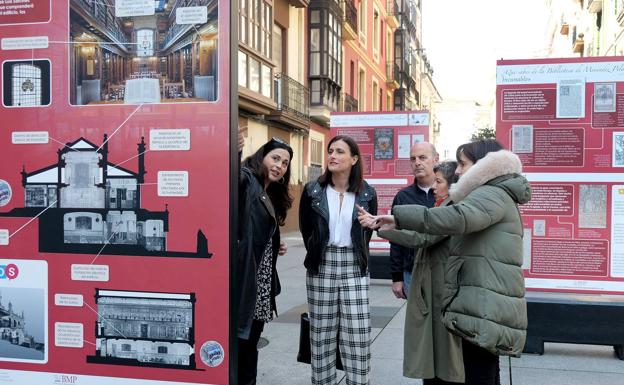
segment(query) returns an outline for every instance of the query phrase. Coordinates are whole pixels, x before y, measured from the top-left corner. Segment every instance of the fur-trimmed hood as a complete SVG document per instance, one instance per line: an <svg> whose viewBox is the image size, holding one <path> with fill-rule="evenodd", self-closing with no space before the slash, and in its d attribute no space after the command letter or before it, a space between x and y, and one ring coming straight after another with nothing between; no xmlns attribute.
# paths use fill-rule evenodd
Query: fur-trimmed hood
<svg viewBox="0 0 624 385"><path fill-rule="evenodd" d="M519 204L523 204L529 201L531 197L531 190L528 181L521 175L522 169L521 161L517 155L507 150L499 150L501 151L491 152L468 169L466 173L460 177L459 181L451 186L450 191L450 197L454 202L458 202L462 200L478 187L487 184L495 185L502 188Z"/></svg>

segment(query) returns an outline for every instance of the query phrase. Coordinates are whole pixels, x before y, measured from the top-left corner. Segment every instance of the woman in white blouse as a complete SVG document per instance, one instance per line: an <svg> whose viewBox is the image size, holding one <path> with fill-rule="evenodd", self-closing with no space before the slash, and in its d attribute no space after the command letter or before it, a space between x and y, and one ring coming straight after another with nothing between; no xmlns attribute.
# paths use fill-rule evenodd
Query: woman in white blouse
<svg viewBox="0 0 624 385"><path fill-rule="evenodd" d="M348 136L336 136L330 140L327 150L327 168L318 180L306 184L300 202L300 227L307 252L304 264L307 269L306 281L311 330L311 356L312 384L337 384L336 363L336 350L338 344L348 384L369 385L370 359L370 328L368 256L368 244L373 231L362 228L357 219L357 205L371 212L377 212L377 197L374 189L363 180L363 171L359 149L356 142Z"/></svg>

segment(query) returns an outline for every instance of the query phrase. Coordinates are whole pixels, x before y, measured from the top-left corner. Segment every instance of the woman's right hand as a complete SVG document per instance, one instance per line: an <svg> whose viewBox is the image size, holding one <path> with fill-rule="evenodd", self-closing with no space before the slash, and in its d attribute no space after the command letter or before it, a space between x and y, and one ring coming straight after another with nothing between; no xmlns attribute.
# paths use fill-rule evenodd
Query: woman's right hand
<svg viewBox="0 0 624 385"><path fill-rule="evenodd" d="M395 221L393 215L380 215L374 216L366 211L363 207L357 205L358 213L358 221L360 222L361 226L375 230L391 230L395 228Z"/></svg>

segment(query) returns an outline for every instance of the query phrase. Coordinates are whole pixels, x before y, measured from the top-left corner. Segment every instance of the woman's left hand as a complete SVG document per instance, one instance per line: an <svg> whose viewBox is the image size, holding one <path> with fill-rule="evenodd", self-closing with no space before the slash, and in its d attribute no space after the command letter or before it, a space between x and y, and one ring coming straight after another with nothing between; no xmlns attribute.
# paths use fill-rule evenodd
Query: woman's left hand
<svg viewBox="0 0 624 385"><path fill-rule="evenodd" d="M280 243L279 252L278 250L278 255L282 256L285 254L286 254L288 247L285 241L281 241Z"/></svg>

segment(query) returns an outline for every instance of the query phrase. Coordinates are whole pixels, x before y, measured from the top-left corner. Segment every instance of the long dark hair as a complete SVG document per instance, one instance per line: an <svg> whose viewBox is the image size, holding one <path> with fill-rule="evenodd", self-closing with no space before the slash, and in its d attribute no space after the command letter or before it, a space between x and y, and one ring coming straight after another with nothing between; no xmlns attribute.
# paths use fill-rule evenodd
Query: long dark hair
<svg viewBox="0 0 624 385"><path fill-rule="evenodd" d="M274 208L277 222L280 226L284 225L288 210L292 207L293 198L290 194L289 189L291 174L291 163L289 162L287 169L283 177L283 181L279 182L270 183L266 191ZM276 145L270 141L261 147L253 154L248 157L243 161L242 166L246 167L251 170L254 175L258 180L262 187L264 187L264 182L268 175L268 171L263 163L264 158L269 151L265 151L270 143L272 148L282 148L287 149L292 159L292 149L289 150L286 146Z"/></svg>
<svg viewBox="0 0 624 385"><path fill-rule="evenodd" d="M363 174L362 159L358 145L351 137L344 135L337 135L330 140L327 146L327 153L331 145L335 142L341 140L347 144L350 150L352 156L357 156L358 158L357 162L351 167L349 178L349 186L347 191L357 193L361 191L363 184ZM318 179L319 184L323 187L327 186L329 184L333 187L332 174L327 167L325 171Z"/></svg>
<svg viewBox="0 0 624 385"><path fill-rule="evenodd" d="M493 139L483 139L463 144L458 147L456 152L456 156L458 163L460 160L460 155L463 153L465 157L474 163L481 159L490 152L495 152L504 149L504 148L497 140Z"/></svg>

